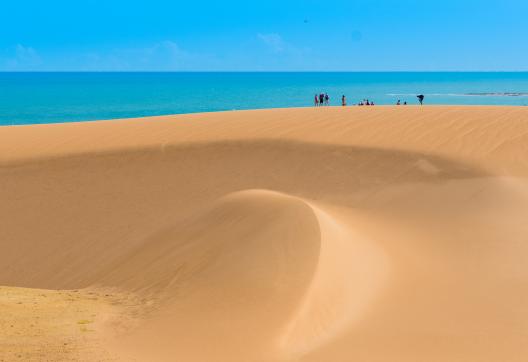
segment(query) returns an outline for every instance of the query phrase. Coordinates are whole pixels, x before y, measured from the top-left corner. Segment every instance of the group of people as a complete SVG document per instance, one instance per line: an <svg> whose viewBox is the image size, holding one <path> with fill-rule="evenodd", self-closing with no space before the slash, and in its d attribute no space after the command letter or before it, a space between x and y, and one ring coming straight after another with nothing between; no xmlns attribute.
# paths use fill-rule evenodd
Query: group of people
<svg viewBox="0 0 528 362"><path fill-rule="evenodd" d="M420 105L423 105L423 103L425 96L423 95L418 95L417 97L419 101ZM402 105L402 103L400 99L399 98L396 104L397 106ZM403 105L407 105L407 101L405 101L404 100Z"/></svg>
<svg viewBox="0 0 528 362"><path fill-rule="evenodd" d="M365 99L358 103L358 106L373 106L375 105L374 101L370 101L367 99Z"/></svg>
<svg viewBox="0 0 528 362"><path fill-rule="evenodd" d="M320 94L316 94L314 98L314 104L316 107L323 106L329 106L330 102L330 98L328 94L326 93L322 93ZM373 101L370 101L367 99L362 101L357 105L361 106L366 105L370 106L374 106L375 105ZM347 106L347 102L345 94L344 96L343 94L341 100L342 106Z"/></svg>
<svg viewBox="0 0 528 362"><path fill-rule="evenodd" d="M330 98L328 94L326 93L321 93L318 95L316 94L314 99L314 103L316 107L321 106L328 106L330 102Z"/></svg>
<svg viewBox="0 0 528 362"><path fill-rule="evenodd" d="M330 96L326 93L315 94L314 101L315 107L324 106L329 106L330 102ZM368 99L365 99L358 103L358 106L373 106L376 104ZM424 95L418 95L417 97L419 101L420 105L422 105L425 97ZM342 97L342 106L346 106L347 104L346 96L344 94ZM399 99L396 104L398 106L402 105L407 105L407 100L402 103Z"/></svg>

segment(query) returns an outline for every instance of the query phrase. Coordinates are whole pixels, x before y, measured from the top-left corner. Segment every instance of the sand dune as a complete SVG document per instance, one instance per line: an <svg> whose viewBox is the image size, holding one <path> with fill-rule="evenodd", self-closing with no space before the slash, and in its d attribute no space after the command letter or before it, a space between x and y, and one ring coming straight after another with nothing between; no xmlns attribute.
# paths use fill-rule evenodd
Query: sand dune
<svg viewBox="0 0 528 362"><path fill-rule="evenodd" d="M54 305L41 296L75 289L98 295L97 303L71 299L71 308L94 313L93 336L71 335L72 343L85 346L90 353L44 350L50 359L100 360L102 355L121 360L158 361L525 361L528 357L528 268L525 263L528 253L528 109L511 107L360 107L233 112L70 124L0 128L0 284L46 311ZM82 314L71 313L60 332L47 337L37 336L25 352L13 338L0 349L0 361L20 352L36 360L35 346L62 340ZM17 296L1 304L0 309L15 310ZM38 317L38 313L26 310L25 320Z"/></svg>

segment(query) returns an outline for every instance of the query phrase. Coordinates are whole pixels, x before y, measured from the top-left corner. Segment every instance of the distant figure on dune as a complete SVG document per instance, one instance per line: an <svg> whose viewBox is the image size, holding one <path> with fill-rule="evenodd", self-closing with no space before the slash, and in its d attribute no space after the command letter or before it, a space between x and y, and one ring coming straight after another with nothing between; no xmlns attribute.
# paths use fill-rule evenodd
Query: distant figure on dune
<svg viewBox="0 0 528 362"><path fill-rule="evenodd" d="M346 101L346 97L344 94L342 97L342 105L344 108L347 104Z"/></svg>
<svg viewBox="0 0 528 362"><path fill-rule="evenodd" d="M423 95L418 95L417 97L420 103L420 105L423 105L423 103L425 96Z"/></svg>
<svg viewBox="0 0 528 362"><path fill-rule="evenodd" d="M318 107L319 105L319 98L317 94L315 96L314 103L315 107Z"/></svg>

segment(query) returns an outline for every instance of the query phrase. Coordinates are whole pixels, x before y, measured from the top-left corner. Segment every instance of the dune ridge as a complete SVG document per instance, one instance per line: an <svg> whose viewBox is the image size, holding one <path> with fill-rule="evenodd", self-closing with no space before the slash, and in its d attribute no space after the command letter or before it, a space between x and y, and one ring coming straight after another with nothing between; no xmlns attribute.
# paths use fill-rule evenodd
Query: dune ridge
<svg viewBox="0 0 528 362"><path fill-rule="evenodd" d="M494 361L524 361L528 355L524 342L528 336L526 245L528 201L528 109L520 107L361 107L352 108L300 109L233 112L70 124L0 127L0 285L53 290L80 290L98 292L98 344L122 360L316 361L442 361L449 360ZM70 354L70 359L93 358Z"/></svg>
<svg viewBox="0 0 528 362"><path fill-rule="evenodd" d="M344 329L356 319L360 319L368 304L376 295L382 287L387 277L388 267L386 258L381 249L374 244L363 239L347 227L346 223L339 223L337 219L320 208L312 205L314 211L317 216L321 232L322 244L316 272L302 301L292 320L288 324L280 343L283 349L287 350L289 357L299 357L316 348Z"/></svg>

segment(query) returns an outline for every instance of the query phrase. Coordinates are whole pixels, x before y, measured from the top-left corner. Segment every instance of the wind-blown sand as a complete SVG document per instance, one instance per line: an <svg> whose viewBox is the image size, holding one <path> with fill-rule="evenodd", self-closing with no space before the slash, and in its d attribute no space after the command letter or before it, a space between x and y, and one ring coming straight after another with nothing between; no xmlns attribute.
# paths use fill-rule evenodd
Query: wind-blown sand
<svg viewBox="0 0 528 362"><path fill-rule="evenodd" d="M232 112L113 121L0 128L0 286L0 350L0 360L246 361L528 361L528 107L356 107Z"/></svg>

